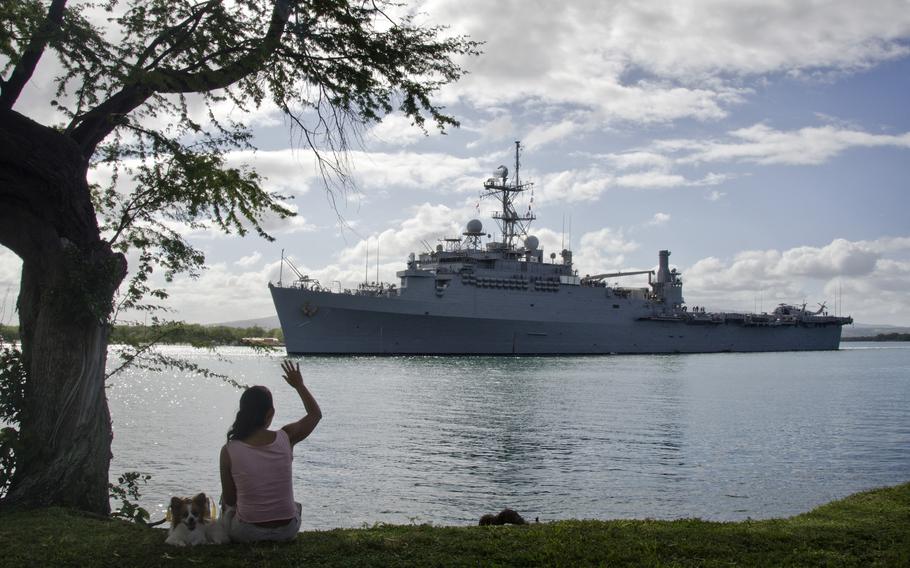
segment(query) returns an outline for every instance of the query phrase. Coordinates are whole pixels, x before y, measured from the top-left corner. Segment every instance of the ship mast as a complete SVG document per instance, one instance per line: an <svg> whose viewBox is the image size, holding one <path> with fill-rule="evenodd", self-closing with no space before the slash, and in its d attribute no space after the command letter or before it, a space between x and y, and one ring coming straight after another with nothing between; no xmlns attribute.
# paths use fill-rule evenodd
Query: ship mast
<svg viewBox="0 0 910 568"><path fill-rule="evenodd" d="M508 179L508 169L504 166L500 166L496 172L496 177L488 179L484 184L485 197L495 195L501 203L502 210L493 213L492 217L496 220L502 232L502 247L508 250L515 248L515 238L526 234L531 222L536 218L530 210L524 215L518 214L514 207L514 196L531 188L533 184L529 183L522 184L519 177L520 163L520 141L515 141L515 173L510 183Z"/></svg>

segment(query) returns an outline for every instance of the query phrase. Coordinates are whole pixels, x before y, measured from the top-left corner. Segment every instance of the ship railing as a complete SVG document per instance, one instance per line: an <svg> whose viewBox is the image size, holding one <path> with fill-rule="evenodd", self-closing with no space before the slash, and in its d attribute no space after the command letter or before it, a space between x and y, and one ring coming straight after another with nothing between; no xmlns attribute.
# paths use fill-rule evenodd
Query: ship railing
<svg viewBox="0 0 910 568"><path fill-rule="evenodd" d="M279 288L290 288L321 292L329 292L329 289L321 285L319 281L315 279L304 276L303 277L296 279L291 282L283 282L279 280L271 284Z"/></svg>
<svg viewBox="0 0 910 568"><path fill-rule="evenodd" d="M355 290L345 290L346 293L359 296L380 297L389 297L398 295L398 290L397 285L381 282L360 283Z"/></svg>
<svg viewBox="0 0 910 568"><path fill-rule="evenodd" d="M802 318L800 322L811 323L818 325L845 325L854 323L852 317L848 316L815 315L813 313Z"/></svg>

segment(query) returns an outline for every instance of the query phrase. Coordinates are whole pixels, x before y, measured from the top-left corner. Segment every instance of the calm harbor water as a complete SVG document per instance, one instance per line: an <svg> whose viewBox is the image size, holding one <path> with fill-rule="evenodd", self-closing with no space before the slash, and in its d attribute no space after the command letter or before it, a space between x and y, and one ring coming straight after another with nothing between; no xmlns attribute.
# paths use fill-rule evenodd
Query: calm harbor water
<svg viewBox="0 0 910 568"><path fill-rule="evenodd" d="M910 481L910 343L846 343L839 352L539 358L435 357L301 358L301 371L325 414L320 426L295 452L295 495L304 507L303 529L353 527L380 522L396 523L473 524L483 514L511 506L529 519L698 517L717 520L788 516L862 489ZM145 471L154 477L143 490L143 504L159 519L171 495L219 494L218 453L237 407L240 391L218 380L181 373L128 370L113 379L108 391L114 430L112 477L126 470ZM299 418L303 405L280 378L280 357L258 354L247 348L223 348L215 354L186 347L164 347L167 354L180 355L244 383L268 385L276 396L276 427Z"/></svg>

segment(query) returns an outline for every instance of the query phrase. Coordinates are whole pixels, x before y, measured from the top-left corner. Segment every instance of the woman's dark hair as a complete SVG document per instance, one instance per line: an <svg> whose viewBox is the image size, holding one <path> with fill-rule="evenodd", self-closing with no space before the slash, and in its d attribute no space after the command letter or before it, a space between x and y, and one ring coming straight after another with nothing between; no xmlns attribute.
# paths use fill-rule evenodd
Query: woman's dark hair
<svg viewBox="0 0 910 568"><path fill-rule="evenodd" d="M245 390L241 396L237 415L233 424L227 433L227 440L242 440L266 424L266 416L273 407L272 393L264 386L253 386Z"/></svg>

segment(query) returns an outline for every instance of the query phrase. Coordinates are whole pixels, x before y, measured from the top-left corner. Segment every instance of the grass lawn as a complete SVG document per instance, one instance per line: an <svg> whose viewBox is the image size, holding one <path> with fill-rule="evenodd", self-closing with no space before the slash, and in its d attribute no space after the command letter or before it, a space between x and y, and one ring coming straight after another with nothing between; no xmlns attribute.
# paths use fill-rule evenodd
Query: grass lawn
<svg viewBox="0 0 910 568"><path fill-rule="evenodd" d="M61 509L0 514L0 566L42 567L47 566L245 566L479 566L578 565L717 566L910 566L910 482L899 486L859 493L792 518L724 523L697 520L655 521L645 520L563 521L525 526L451 527L380 525L372 528L306 532L289 544L207 546L185 549L164 545L165 531L140 527L126 522L94 518Z"/></svg>

